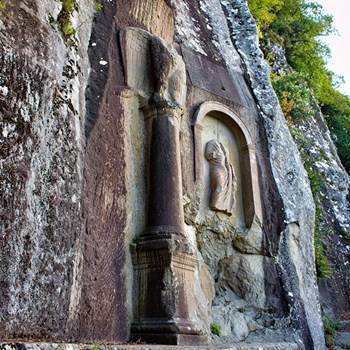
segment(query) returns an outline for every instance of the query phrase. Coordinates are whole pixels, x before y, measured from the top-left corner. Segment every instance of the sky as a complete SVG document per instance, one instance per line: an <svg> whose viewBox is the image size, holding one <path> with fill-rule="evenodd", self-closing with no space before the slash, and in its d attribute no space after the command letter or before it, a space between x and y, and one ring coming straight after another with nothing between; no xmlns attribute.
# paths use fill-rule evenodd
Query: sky
<svg viewBox="0 0 350 350"><path fill-rule="evenodd" d="M327 14L333 15L333 26L337 29L338 33L332 34L326 37L319 38L324 42L328 43L331 50L332 57L328 60L328 68L336 74L344 77L346 83L339 86L338 90L350 96L350 0L316 0L324 7L324 13Z"/></svg>

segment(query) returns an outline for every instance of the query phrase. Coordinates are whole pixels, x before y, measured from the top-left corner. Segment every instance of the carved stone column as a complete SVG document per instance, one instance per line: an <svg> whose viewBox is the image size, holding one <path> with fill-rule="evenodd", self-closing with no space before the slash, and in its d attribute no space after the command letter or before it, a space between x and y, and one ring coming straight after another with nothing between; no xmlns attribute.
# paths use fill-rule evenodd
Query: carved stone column
<svg viewBox="0 0 350 350"><path fill-rule="evenodd" d="M166 101L162 101L157 103L152 103L142 108L145 114L146 123L150 124L151 135L149 135L150 141L149 184L148 223L147 233L153 235L153 232L171 232L182 235L184 219L182 205L182 191L179 140L179 121L181 109L171 105Z"/></svg>
<svg viewBox="0 0 350 350"><path fill-rule="evenodd" d="M148 194L147 225L143 233L137 237L132 256L134 268L134 299L135 303L134 318L131 328L131 340L139 340L151 343L197 345L205 343L206 339L199 335L200 331L196 326L190 311L194 309L194 273L197 263L196 257L187 244L184 232L184 220L182 200L182 185L179 138L179 124L186 93L186 78L185 67L182 59L172 47L158 38L138 29L128 28L123 35L126 47L136 47L135 52L125 52L126 62L124 66L128 67L127 59L141 54L140 60L145 63L143 75L131 76L131 72L127 70L127 81L131 83L131 87L139 89L146 85L148 90L152 92L142 109L148 126L148 142L149 146L148 165ZM132 83L142 81L143 86Z"/></svg>
<svg viewBox="0 0 350 350"><path fill-rule="evenodd" d="M181 177L178 118L181 110L165 101L157 101L143 108L147 120L151 123L150 148L148 220L148 226L138 239L133 257L134 268L135 272L134 287L137 292L135 317L131 328L132 340L139 340L153 343L176 344L196 344L203 343L203 338L198 336L200 330L196 328L190 316L190 309L195 308L193 297L193 287L194 272L197 263L196 259L186 243L183 233L183 219Z"/></svg>

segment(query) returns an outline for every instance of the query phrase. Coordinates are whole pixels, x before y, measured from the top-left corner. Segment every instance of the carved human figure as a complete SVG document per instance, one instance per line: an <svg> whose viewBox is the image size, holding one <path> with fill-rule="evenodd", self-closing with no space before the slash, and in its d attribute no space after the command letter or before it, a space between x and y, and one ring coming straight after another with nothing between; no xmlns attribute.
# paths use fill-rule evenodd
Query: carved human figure
<svg viewBox="0 0 350 350"><path fill-rule="evenodd" d="M226 149L221 143L215 140L211 140L206 144L205 157L210 163L210 185L211 189L210 206L212 210L225 212L230 215L232 214L234 205L234 198L236 190L236 178L232 164L229 161Z"/></svg>

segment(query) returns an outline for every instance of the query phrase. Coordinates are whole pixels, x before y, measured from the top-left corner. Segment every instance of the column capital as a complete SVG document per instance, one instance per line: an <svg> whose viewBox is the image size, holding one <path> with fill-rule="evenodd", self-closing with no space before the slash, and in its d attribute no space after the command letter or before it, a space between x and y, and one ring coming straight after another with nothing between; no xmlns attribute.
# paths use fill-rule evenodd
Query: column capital
<svg viewBox="0 0 350 350"><path fill-rule="evenodd" d="M162 98L155 99L152 97L143 105L139 108L144 112L145 117L145 121L155 116L162 117L174 117L179 119L183 112L183 109L178 105L172 102L165 99L160 99Z"/></svg>

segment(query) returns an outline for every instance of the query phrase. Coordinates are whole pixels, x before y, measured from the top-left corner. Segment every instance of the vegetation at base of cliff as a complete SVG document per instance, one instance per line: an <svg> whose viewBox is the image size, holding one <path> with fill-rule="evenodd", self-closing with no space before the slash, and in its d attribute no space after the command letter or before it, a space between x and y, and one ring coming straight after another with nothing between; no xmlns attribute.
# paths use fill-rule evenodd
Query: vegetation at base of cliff
<svg viewBox="0 0 350 350"><path fill-rule="evenodd" d="M326 68L326 64L330 54L328 46L317 39L334 31L332 24L332 17L323 13L323 9L321 5L315 2L304 0L248 0L249 8L257 23L261 40L261 47L266 57L270 57L267 51L270 42L279 43L285 50L288 63L296 73L284 72L273 72L272 78L283 109L287 113L301 116L303 106L293 105L298 96L292 96L293 91L300 89L301 95L305 85L309 88L316 100L336 141L339 156L346 170L350 173L350 97L336 90L340 78ZM300 77L298 83L294 78L296 74ZM287 86L288 81L295 84Z"/></svg>
<svg viewBox="0 0 350 350"><path fill-rule="evenodd" d="M336 334L336 330L337 332L341 327L341 323L337 321L333 321L328 318L328 317L324 315L322 319L325 333L325 338L327 347L329 347L333 346Z"/></svg>

